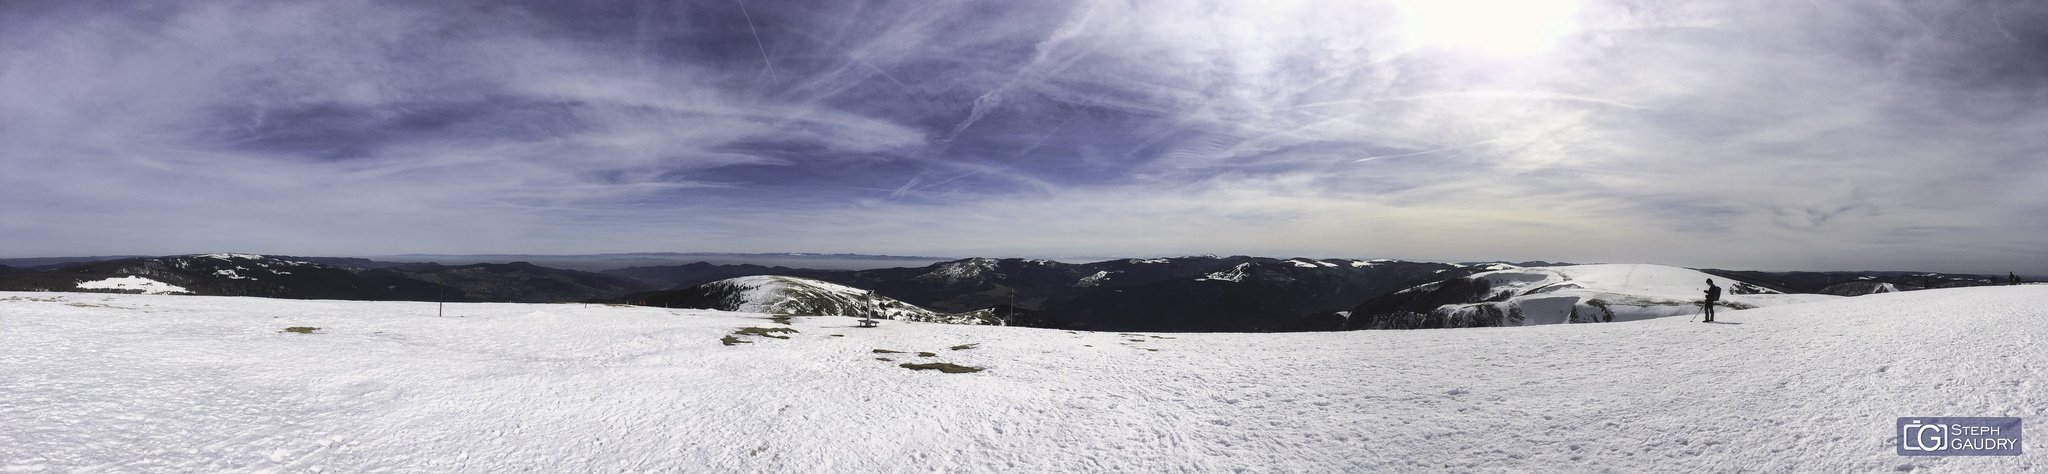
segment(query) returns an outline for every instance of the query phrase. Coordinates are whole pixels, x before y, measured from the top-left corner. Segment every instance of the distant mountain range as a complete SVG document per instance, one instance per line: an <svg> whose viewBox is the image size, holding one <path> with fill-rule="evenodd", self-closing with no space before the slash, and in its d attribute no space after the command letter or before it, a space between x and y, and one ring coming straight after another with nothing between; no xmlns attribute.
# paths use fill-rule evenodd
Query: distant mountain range
<svg viewBox="0 0 2048 474"><path fill-rule="evenodd" d="M1345 309L1372 297L1423 283L1488 270L1488 264L1456 264L1374 260L1194 256L1186 257L1116 260L1079 264L1036 259L968 258L921 267L847 271L704 265L628 268L605 273L644 279L652 283L684 287L751 273L796 276L871 290L878 294L941 312L958 313L986 310L1001 314L1024 314L1012 324L1094 330L1129 331L1266 331L1283 329L1297 319L1319 312ZM626 296L627 302L665 298L674 291Z"/></svg>
<svg viewBox="0 0 2048 474"><path fill-rule="evenodd" d="M628 253L567 255L539 254L415 254L345 257L290 257L294 260L353 268L383 268L411 263L434 263L453 266L487 263L503 264L521 262L553 268L586 271L598 271L638 266L682 265L700 262L718 265L755 265L818 269L863 269L927 265L956 259L946 257L878 255L839 253L828 254L819 253L644 252ZM0 267L45 271L85 263L153 257L142 255L111 256L0 258Z"/></svg>
<svg viewBox="0 0 2048 474"><path fill-rule="evenodd" d="M139 258L145 258L149 256L135 255L126 255L124 256L102 256L58 257L12 258L0 259L0 267L12 268L18 271L46 271L79 264L103 261ZM5 273L1 270L0 275Z"/></svg>
<svg viewBox="0 0 2048 474"><path fill-rule="evenodd" d="M623 277L542 267L523 263L449 266L427 263L392 264L371 261L371 268L334 266L313 261L330 259L223 253L216 254L112 260L73 265L54 270L0 275L0 291L75 291L95 289L119 291L132 284L139 291L212 295L311 299L535 302L583 301L654 289L642 281ZM157 284L138 282L137 277Z"/></svg>
<svg viewBox="0 0 2048 474"><path fill-rule="evenodd" d="M1770 272L1703 269L1705 273L1743 279L1764 287L1787 293L1815 293L1851 296L1888 291L1907 291L1924 289L1981 286L2007 283L2003 276L1894 271L1852 272Z"/></svg>
<svg viewBox="0 0 2048 474"><path fill-rule="evenodd" d="M1443 263L1376 260L1197 256L1070 263L1037 259L966 258L912 267L833 269L700 262L616 268L595 272L553 268L527 262L462 264L395 262L356 258L210 254L162 257L100 257L0 260L0 291L114 291L320 299L504 302L606 302L721 309L746 305L776 306L780 312L847 312L897 319L1117 331L1281 331L1457 327L1624 320L1665 314L1688 305L1698 289L1645 291L1601 286L1612 268L1647 270L1688 286L1709 277L1725 279L1731 296L1798 292L1850 296L1868 293L1989 284L1990 276L1900 272L1764 272L1522 262ZM735 298L740 295L808 294L807 298ZM908 263L924 257L823 256L827 258L899 258ZM675 257L697 254L621 254Z"/></svg>
<svg viewBox="0 0 2048 474"><path fill-rule="evenodd" d="M638 266L681 265L700 262L718 265L755 265L818 269L851 270L925 265L954 259L945 257L803 253L733 253L699 252L682 253L664 252L660 253L629 253L578 255L472 254L466 255L416 254L367 257L376 260L411 262L433 262L448 265L523 262L556 268L586 271L599 271Z"/></svg>

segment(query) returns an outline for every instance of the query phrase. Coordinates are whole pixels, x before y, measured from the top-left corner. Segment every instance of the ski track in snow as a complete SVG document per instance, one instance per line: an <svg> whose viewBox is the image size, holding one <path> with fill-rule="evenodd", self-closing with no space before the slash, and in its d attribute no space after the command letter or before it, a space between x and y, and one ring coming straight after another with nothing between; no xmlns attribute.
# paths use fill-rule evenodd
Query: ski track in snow
<svg viewBox="0 0 2048 474"><path fill-rule="evenodd" d="M432 303L271 300L260 298L0 292L0 472L1247 472L1586 471L2015 472L2044 470L2036 434L2019 457L1902 457L1894 454L1893 419L1903 416L2019 416L2037 425L2043 421L2045 364L2035 343L2048 331L2048 285L1915 291L1721 313L1721 325L1665 318L1636 322L1505 328L1269 334L1129 334L896 322L864 330L845 317L795 317L790 340L742 336L752 343L725 346L717 340L740 327L784 327L755 314L569 304L450 304L439 319ZM988 369L967 375L905 370L899 362L949 361ZM320 327L312 335L282 332L294 326Z"/></svg>

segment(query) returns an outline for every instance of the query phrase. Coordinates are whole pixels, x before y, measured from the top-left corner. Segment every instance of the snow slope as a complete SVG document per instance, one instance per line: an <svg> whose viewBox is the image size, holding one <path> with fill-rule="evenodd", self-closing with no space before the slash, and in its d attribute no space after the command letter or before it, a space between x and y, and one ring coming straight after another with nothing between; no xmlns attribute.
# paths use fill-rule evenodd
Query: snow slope
<svg viewBox="0 0 2048 474"><path fill-rule="evenodd" d="M1513 291L1516 295L1499 305L1520 307L1530 324L1552 324L1569 322L1573 310L1578 310L1584 318L1598 312L1603 319L1612 312L1612 321L1627 321L1695 313L1706 289L1706 280L1711 279L1724 288L1722 300L1736 308L1757 307L1835 299L1828 295L1790 295L1685 268L1645 264L1601 264L1551 267L1517 268L1473 275L1491 281L1496 291ZM1605 305L1606 312L1589 303L1596 300Z"/></svg>
<svg viewBox="0 0 2048 474"><path fill-rule="evenodd" d="M1431 327L1513 326L1593 322L1631 321L1672 316L1685 316L1698 314L1708 278L1723 288L1721 310L1742 309L1836 299L1839 295L1787 294L1690 269L1652 264L1605 264L1523 268L1494 263L1502 269L1465 276L1458 287L1484 291L1463 303L1442 304L1430 310L1416 309L1413 315L1373 315L1377 317L1392 316L1389 325L1398 328L1413 327L1406 320L1445 322ZM1390 296L1399 299L1405 293L1434 292L1447 281L1413 287Z"/></svg>
<svg viewBox="0 0 2048 474"><path fill-rule="evenodd" d="M862 330L848 317L797 317L786 327L757 314L633 307L491 303L450 304L438 319L432 303L323 301L159 295L0 293L0 472L1728 472L2041 472L2043 435L2035 434L2020 457L1901 457L1894 454L1894 418L1906 416L2019 416L2038 426L2048 406L2048 369L2038 345L2048 337L2048 285L1892 293L1727 312L1714 325L1669 318L1610 324L1400 331L1144 335L900 322ZM930 361L982 367L976 374L912 371L897 364ZM749 327L795 330L783 339L741 334L731 346L718 341Z"/></svg>

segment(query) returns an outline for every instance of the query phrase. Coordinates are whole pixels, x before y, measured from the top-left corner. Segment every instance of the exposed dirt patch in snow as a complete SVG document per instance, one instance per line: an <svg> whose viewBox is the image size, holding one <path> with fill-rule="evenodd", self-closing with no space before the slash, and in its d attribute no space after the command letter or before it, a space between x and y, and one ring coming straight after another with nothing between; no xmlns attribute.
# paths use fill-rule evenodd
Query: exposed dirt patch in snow
<svg viewBox="0 0 2048 474"><path fill-rule="evenodd" d="M983 370L982 368L972 367L949 363L904 363L899 366L914 370L936 370L945 373L968 373L979 372Z"/></svg>

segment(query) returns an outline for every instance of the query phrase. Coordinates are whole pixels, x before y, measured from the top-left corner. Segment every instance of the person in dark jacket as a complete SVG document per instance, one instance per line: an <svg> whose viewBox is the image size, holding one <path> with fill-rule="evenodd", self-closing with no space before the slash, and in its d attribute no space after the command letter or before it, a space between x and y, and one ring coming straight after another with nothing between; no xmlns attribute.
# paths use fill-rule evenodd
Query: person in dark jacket
<svg viewBox="0 0 2048 474"><path fill-rule="evenodd" d="M1715 285L1712 279L1707 280L1708 287L1705 293L1705 299L1703 304L1704 322L1714 322L1714 307L1720 296L1721 292L1721 288Z"/></svg>

